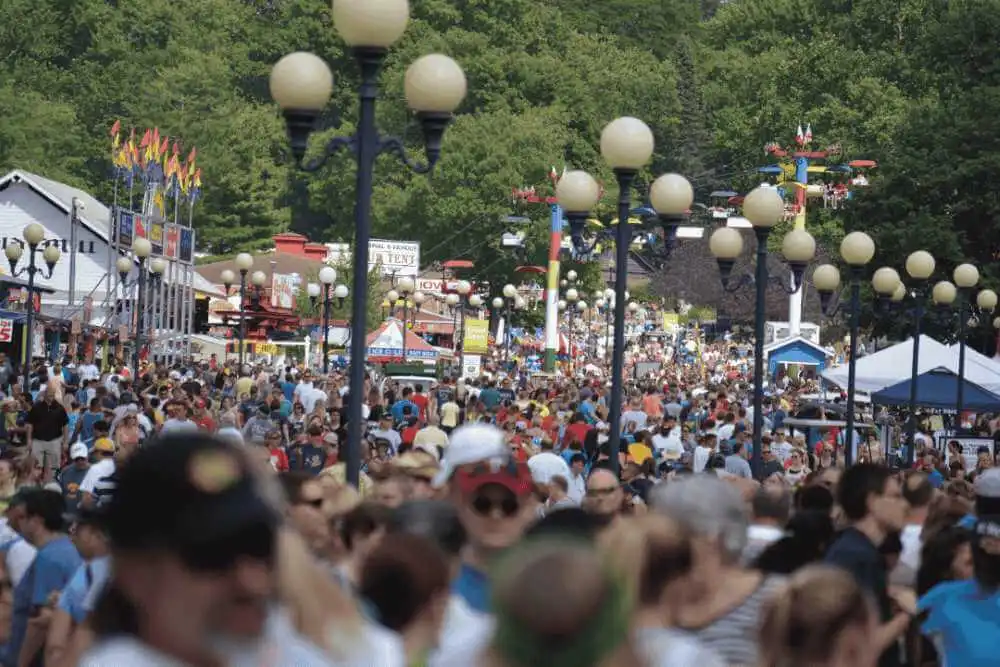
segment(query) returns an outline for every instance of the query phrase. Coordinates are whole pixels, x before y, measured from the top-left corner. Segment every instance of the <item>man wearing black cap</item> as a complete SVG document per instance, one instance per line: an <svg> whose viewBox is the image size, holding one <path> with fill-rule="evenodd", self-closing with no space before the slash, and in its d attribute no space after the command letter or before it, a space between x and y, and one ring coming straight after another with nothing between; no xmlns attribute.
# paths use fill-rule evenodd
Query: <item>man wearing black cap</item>
<svg viewBox="0 0 1000 667"><path fill-rule="evenodd" d="M329 664L320 652L296 634L287 622L270 613L277 583L276 553L280 514L250 470L250 460L239 448L201 433L168 436L136 452L120 470L117 491L105 514L113 564L111 576L88 621L97 636L97 642L78 664L96 667L138 667L179 663L193 665L238 663L311 666Z"/></svg>

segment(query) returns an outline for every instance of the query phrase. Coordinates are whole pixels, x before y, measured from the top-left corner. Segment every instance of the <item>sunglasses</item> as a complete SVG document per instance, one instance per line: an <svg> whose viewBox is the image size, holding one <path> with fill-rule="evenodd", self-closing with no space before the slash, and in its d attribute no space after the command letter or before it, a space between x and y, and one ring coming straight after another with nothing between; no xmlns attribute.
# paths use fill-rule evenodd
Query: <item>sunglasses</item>
<svg viewBox="0 0 1000 667"><path fill-rule="evenodd" d="M513 516L520 510L520 504L516 498L512 496L507 496L499 500L492 499L483 495L474 498L471 504L474 511L478 514L484 516L489 516L498 508L505 518Z"/></svg>
<svg viewBox="0 0 1000 667"><path fill-rule="evenodd" d="M276 546L276 529L270 522L259 521L238 530L235 534L225 535L217 535L208 541L184 546L179 549L179 556L187 568L195 572L210 573L220 573L231 569L238 562L244 559L250 559L264 562L269 564L274 562Z"/></svg>
<svg viewBox="0 0 1000 667"><path fill-rule="evenodd" d="M587 497L593 498L608 497L614 494L618 489L617 485L614 487L605 487L588 489L586 492Z"/></svg>

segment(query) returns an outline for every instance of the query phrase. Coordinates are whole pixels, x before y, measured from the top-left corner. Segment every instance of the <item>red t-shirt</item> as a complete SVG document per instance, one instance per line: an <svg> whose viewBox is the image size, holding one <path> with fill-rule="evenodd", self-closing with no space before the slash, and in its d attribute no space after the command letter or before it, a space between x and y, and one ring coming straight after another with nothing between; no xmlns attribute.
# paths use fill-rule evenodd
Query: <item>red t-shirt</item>
<svg viewBox="0 0 1000 667"><path fill-rule="evenodd" d="M411 402L418 406L418 417L421 422L425 422L427 417L428 398L422 394L413 394L410 398Z"/></svg>
<svg viewBox="0 0 1000 667"><path fill-rule="evenodd" d="M195 422L199 429L210 432L215 432L216 428L216 424L210 415L206 413L205 415L199 418Z"/></svg>
<svg viewBox="0 0 1000 667"><path fill-rule="evenodd" d="M583 445L587 434L593 427L583 422L578 422L567 426L564 437L564 447L575 441Z"/></svg>
<svg viewBox="0 0 1000 667"><path fill-rule="evenodd" d="M415 436L420 429L420 425L415 425L404 428L401 432L401 438L402 444L411 444L414 442Z"/></svg>
<svg viewBox="0 0 1000 667"><path fill-rule="evenodd" d="M283 448L279 447L270 448L270 462L277 472L287 472L289 469L289 463L287 455Z"/></svg>

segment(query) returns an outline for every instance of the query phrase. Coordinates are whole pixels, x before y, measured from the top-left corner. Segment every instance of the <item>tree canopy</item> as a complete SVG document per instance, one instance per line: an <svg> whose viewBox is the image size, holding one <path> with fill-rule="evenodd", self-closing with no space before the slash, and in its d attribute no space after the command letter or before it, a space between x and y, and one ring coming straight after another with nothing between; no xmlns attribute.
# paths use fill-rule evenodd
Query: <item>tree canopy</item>
<svg viewBox="0 0 1000 667"><path fill-rule="evenodd" d="M840 211L810 214L829 257L843 232L861 228L877 239L877 263L901 267L906 254L921 247L934 251L942 279L960 261L974 261L995 287L999 203L994 193L1000 167L1000 63L994 54L1000 31L995 5L984 0L730 0L608 0L590 4L560 0L413 0L411 25L386 62L377 118L383 131L404 136L411 150L420 151L418 130L403 101L402 82L407 65L424 52L446 52L464 65L470 92L444 142L442 160L432 176L413 175L387 155L377 163L373 209L373 236L421 241L424 262L462 257L476 262L473 278L502 286L519 263L544 264L548 240L546 206L515 206L510 190L531 185L548 194L548 170L566 167L591 169L608 191L598 215L612 215L614 180L598 153L602 125L621 114L643 118L654 131L658 145L645 181L668 169L688 175L701 202L716 188L745 191L757 184L767 142L790 143L798 124L811 123L819 145L839 144L846 158L871 158L881 165L867 188ZM335 94L311 149L332 134L352 131L358 71L332 27L329 0L74 0L10 0L0 5L0 170L18 167L89 189L107 201L111 194L108 129L116 119L126 128L155 127L197 150L205 187L194 218L202 251L216 254L269 247L272 234L292 229L319 241L351 241L355 171L348 157L339 156L317 174L302 175L291 163L282 120L267 91L269 67L288 51L310 50L327 60L335 74ZM515 257L500 247L505 218L514 213L532 218L524 256Z"/></svg>

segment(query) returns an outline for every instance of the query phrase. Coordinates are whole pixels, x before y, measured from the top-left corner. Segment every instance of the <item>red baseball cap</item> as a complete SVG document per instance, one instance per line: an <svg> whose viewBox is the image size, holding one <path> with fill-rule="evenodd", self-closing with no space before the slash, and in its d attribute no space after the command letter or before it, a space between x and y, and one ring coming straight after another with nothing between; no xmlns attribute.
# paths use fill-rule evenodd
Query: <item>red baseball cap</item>
<svg viewBox="0 0 1000 667"><path fill-rule="evenodd" d="M497 484L503 486L520 498L531 494L534 488L530 470L526 463L517 461L512 458L506 461L489 460L461 466L455 471L453 481L463 494L472 494L482 487L489 484Z"/></svg>

